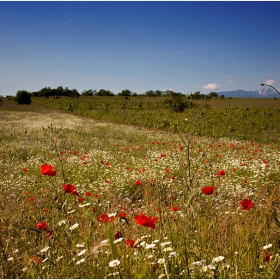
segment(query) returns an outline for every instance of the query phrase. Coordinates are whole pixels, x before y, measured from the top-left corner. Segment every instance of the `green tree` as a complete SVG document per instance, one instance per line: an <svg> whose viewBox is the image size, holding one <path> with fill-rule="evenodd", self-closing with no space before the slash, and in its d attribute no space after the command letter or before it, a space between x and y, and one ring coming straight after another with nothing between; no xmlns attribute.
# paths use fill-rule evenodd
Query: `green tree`
<svg viewBox="0 0 280 280"><path fill-rule="evenodd" d="M155 92L153 90L149 90L144 93L145 96L154 97L155 96Z"/></svg>
<svg viewBox="0 0 280 280"><path fill-rule="evenodd" d="M64 95L64 91L63 86L58 86L54 92L54 95L57 96L63 96Z"/></svg>
<svg viewBox="0 0 280 280"><path fill-rule="evenodd" d="M207 95L211 98L217 98L218 96L219 95L215 92L212 92Z"/></svg>
<svg viewBox="0 0 280 280"><path fill-rule="evenodd" d="M16 101L17 103L22 105L23 104L27 104L27 105L31 104L31 94L27 91L23 90L19 90L16 95Z"/></svg>
<svg viewBox="0 0 280 280"><path fill-rule="evenodd" d="M111 91L103 89L100 89L99 91L95 93L95 96L114 96L114 95Z"/></svg>
<svg viewBox="0 0 280 280"><path fill-rule="evenodd" d="M78 91L76 90L78 89L74 89L70 90L71 92L69 96L71 97L78 98L80 95Z"/></svg>
<svg viewBox="0 0 280 280"><path fill-rule="evenodd" d="M198 91L194 93L189 95L188 96L189 99L193 99L197 100L202 99L207 99L205 100L209 99L209 96L205 95L200 93L200 91Z"/></svg>
<svg viewBox="0 0 280 280"><path fill-rule="evenodd" d="M81 94L81 96L94 96L96 92L96 90L88 89L90 90L84 90Z"/></svg>
<svg viewBox="0 0 280 280"><path fill-rule="evenodd" d="M119 93L117 94L120 96L131 96L132 94L132 92L130 90L126 89L124 90L123 90Z"/></svg>
<svg viewBox="0 0 280 280"><path fill-rule="evenodd" d="M183 112L185 109L190 107L191 106L188 99L182 95L178 94L172 94L174 95L170 95L165 101L166 104L168 104L168 107L174 111L177 112Z"/></svg>
<svg viewBox="0 0 280 280"><path fill-rule="evenodd" d="M156 90L155 93L156 96L162 96L162 91L158 90Z"/></svg>

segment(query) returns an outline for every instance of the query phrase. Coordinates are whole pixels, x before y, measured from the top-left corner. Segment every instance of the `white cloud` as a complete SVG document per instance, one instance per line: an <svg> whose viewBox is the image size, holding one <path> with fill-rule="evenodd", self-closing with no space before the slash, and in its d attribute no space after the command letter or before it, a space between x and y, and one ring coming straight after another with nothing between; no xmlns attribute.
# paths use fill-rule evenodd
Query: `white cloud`
<svg viewBox="0 0 280 280"><path fill-rule="evenodd" d="M215 90L219 88L221 86L215 83L211 83L213 84L208 84L204 86L203 87L204 90Z"/></svg>
<svg viewBox="0 0 280 280"><path fill-rule="evenodd" d="M232 81L228 81L223 85L225 86L232 83Z"/></svg>
<svg viewBox="0 0 280 280"><path fill-rule="evenodd" d="M268 79L270 80L267 80L266 79L265 84L272 85L273 85L275 81L272 79Z"/></svg>

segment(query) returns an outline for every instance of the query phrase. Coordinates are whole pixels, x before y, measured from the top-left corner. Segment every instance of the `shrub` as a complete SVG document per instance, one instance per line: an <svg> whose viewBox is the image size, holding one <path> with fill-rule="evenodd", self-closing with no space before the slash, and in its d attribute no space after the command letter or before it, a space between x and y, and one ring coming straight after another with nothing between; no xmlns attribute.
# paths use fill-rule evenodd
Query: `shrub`
<svg viewBox="0 0 280 280"><path fill-rule="evenodd" d="M20 91L18 91L16 95L16 102L19 104L31 104L31 96L28 91L22 90Z"/></svg>
<svg viewBox="0 0 280 280"><path fill-rule="evenodd" d="M176 112L182 112L187 108L189 108L190 104L188 100L185 98L179 95L175 95L165 100L165 103L167 103L169 108Z"/></svg>

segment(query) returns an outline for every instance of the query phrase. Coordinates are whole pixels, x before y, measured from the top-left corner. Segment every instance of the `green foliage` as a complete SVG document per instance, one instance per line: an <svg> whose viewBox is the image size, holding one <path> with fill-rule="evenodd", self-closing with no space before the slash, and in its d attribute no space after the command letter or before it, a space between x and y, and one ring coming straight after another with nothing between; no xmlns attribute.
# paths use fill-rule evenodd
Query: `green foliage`
<svg viewBox="0 0 280 280"><path fill-rule="evenodd" d="M31 96L29 92L24 90L19 90L16 95L16 101L17 103L22 105L24 104L28 105L31 104Z"/></svg>
<svg viewBox="0 0 280 280"><path fill-rule="evenodd" d="M219 95L215 92L212 92L207 95L211 98L217 98L218 96Z"/></svg>
<svg viewBox="0 0 280 280"><path fill-rule="evenodd" d="M202 94L198 91L194 93L189 95L188 96L189 99L199 100L202 99L206 99L206 100L211 98L211 97L210 95L206 95Z"/></svg>
<svg viewBox="0 0 280 280"><path fill-rule="evenodd" d="M174 95L169 97L165 96L161 97L131 96L124 100L124 97L116 96L92 96L88 97L82 96L77 99L66 97L62 97L58 99L53 97L45 98L32 98L33 102L39 103L46 106L67 110L79 115L110 122L139 126L157 129L162 129L174 132L177 128L186 131L193 128L192 123L184 119L190 120L194 118L193 116L197 114L194 134L199 135L205 135L216 136L263 142L274 140L280 142L280 115L278 106L278 100L255 100L254 102L264 108L252 108L252 100L225 99L199 100L190 100L182 95ZM240 107L245 105L248 109Z"/></svg>
<svg viewBox="0 0 280 280"><path fill-rule="evenodd" d="M45 87L40 90L41 91L29 93L33 96L31 97L47 97L45 98L51 97L55 97L53 96L59 97L64 96L76 98L80 96L79 92L75 89L70 90L68 87L64 88L62 86L58 86L55 90L55 88Z"/></svg>
<svg viewBox="0 0 280 280"><path fill-rule="evenodd" d="M123 90L119 93L117 94L120 96L131 96L132 94L132 92L130 90L126 89L124 90Z"/></svg>
<svg viewBox="0 0 280 280"><path fill-rule="evenodd" d="M190 107L191 105L189 104L191 104L187 98L182 96L183 95L177 95L173 94L173 95L164 101L168 104L169 108L176 112L183 112L185 109Z"/></svg>
<svg viewBox="0 0 280 280"><path fill-rule="evenodd" d="M86 90L81 93L81 96L94 96L96 92L96 90L88 89L90 90Z"/></svg>
<svg viewBox="0 0 280 280"><path fill-rule="evenodd" d="M100 89L99 91L94 94L97 96L114 96L114 95L111 91L103 89Z"/></svg>
<svg viewBox="0 0 280 280"><path fill-rule="evenodd" d="M153 91L154 90L149 90L145 92L144 95L150 97L162 96L163 94L163 92L159 90Z"/></svg>
<svg viewBox="0 0 280 280"><path fill-rule="evenodd" d="M7 95L6 98L7 100L12 101L16 101L16 97L14 96Z"/></svg>

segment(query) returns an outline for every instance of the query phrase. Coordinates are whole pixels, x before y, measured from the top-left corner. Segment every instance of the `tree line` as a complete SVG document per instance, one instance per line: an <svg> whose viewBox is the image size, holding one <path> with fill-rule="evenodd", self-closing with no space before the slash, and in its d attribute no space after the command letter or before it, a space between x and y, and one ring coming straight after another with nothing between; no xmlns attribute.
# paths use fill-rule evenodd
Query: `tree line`
<svg viewBox="0 0 280 280"><path fill-rule="evenodd" d="M100 91L89 89L79 93L77 89L70 89L67 87L63 88L61 85L56 88L45 87L40 90L35 92L29 92L25 90L18 90L16 97L16 101L20 104L31 104L31 97L43 97L47 98L52 97L61 97L63 96L68 97L77 98L81 96L117 96L109 90L103 89L98 90ZM175 92L171 90L161 91L163 90L149 90L142 94L138 94L127 89L124 89L116 95L125 97L134 96L161 97L159 96L173 97L171 98L178 97L186 97L189 99L205 99L207 100L213 98L217 98L218 96L217 92L212 92L207 95L201 94L198 90L197 92L185 95L180 92Z"/></svg>

